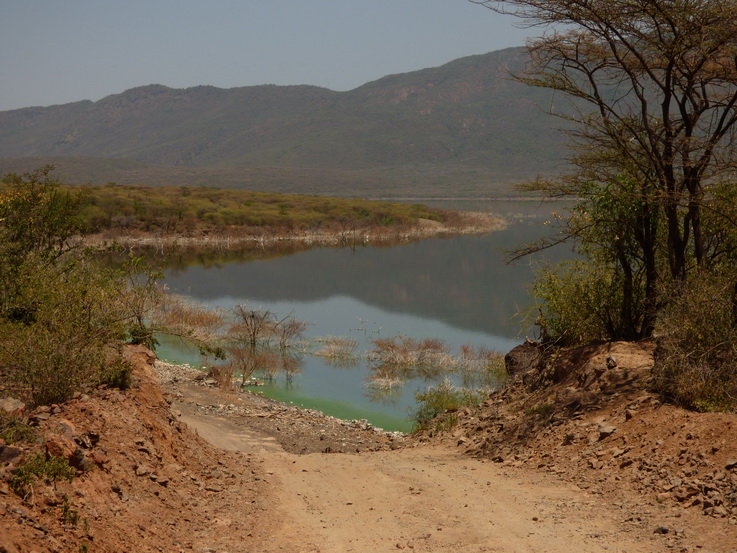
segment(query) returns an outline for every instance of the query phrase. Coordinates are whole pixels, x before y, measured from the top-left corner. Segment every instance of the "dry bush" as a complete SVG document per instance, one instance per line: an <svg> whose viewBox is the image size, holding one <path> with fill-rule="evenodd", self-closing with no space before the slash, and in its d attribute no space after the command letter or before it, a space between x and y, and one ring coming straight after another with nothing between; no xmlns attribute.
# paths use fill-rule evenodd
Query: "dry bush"
<svg viewBox="0 0 737 553"><path fill-rule="evenodd" d="M340 363L348 363L354 365L357 363L358 357L355 352L358 345L357 340L352 338L328 336L324 338L319 339L318 342L324 345L320 348L313 352L313 355L325 358L329 361Z"/></svg>
<svg viewBox="0 0 737 553"><path fill-rule="evenodd" d="M663 312L658 328L658 345L654 375L655 388L679 404L702 411L728 411L737 408L737 308L737 285L733 275L726 271L721 273L704 273L670 292L671 301Z"/></svg>
<svg viewBox="0 0 737 553"><path fill-rule="evenodd" d="M380 338L372 341L374 348L368 354L369 360L382 364L402 366L423 367L432 367L450 364L450 359L447 345L437 339L429 339L417 340L401 335L391 338Z"/></svg>
<svg viewBox="0 0 737 553"><path fill-rule="evenodd" d="M274 325L273 333L277 341L278 347L283 350L292 346L301 339L308 325L306 322L297 319L290 315L280 320Z"/></svg>
<svg viewBox="0 0 737 553"><path fill-rule="evenodd" d="M204 341L208 340L216 341L224 324L224 316L222 311L218 309L209 309L194 303L180 296L169 294L162 303L157 313L158 321L166 332L179 335L196 337Z"/></svg>
<svg viewBox="0 0 737 553"><path fill-rule="evenodd" d="M292 375L299 371L301 360L291 349L301 337L307 325L291 316L279 320L271 311L260 309L251 309L244 303L232 309L234 319L228 328L226 335L227 347L231 365L234 371L241 374L241 386L245 386L250 378L258 371L266 378L272 379L281 371L291 380Z"/></svg>

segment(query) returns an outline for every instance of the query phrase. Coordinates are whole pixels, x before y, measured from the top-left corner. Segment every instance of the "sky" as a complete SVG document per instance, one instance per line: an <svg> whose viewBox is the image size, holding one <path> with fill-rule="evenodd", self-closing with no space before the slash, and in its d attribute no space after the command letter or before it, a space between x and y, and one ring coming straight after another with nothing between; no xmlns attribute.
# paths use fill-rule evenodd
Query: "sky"
<svg viewBox="0 0 737 553"><path fill-rule="evenodd" d="M33 106L45 106L83 100L96 100L137 86L159 84L175 88L209 85L225 88L266 84L311 84L343 92L387 75L438 66L458 58L523 45L529 31L515 27L516 20L464 0L2 0L0 31L0 111Z"/></svg>

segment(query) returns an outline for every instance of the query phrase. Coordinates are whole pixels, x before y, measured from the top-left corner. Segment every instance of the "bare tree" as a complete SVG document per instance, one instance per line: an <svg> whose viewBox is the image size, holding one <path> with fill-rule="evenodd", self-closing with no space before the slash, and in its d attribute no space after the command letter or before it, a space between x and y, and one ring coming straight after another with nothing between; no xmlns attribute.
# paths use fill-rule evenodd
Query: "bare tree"
<svg viewBox="0 0 737 553"><path fill-rule="evenodd" d="M258 369L271 377L277 371L283 371L289 378L299 370L300 358L288 350L294 340L300 338L307 325L290 315L280 320L272 312L260 308L252 309L246 304L241 304L232 309L235 319L229 328L227 340L229 344L228 351L231 367L242 375L242 387ZM272 340L276 340L276 348L272 344Z"/></svg>

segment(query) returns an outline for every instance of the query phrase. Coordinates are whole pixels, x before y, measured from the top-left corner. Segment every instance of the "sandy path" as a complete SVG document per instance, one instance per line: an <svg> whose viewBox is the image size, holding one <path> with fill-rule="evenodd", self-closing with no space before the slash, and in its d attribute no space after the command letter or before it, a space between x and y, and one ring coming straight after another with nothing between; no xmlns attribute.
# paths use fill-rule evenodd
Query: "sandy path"
<svg viewBox="0 0 737 553"><path fill-rule="evenodd" d="M185 420L204 437L219 447L247 452L258 457L267 472L271 492L264 502L268 506L261 523L268 528L268 536L257 550L272 553L278 551L336 553L410 550L426 552L504 552L515 553L623 552L631 553L663 551L663 543L640 529L622 524L623 513L575 487L552 480L537 472L502 467L496 464L466 457L453 450L436 446L357 454L324 454L296 455L282 452L272 440L230 424L225 419L191 416Z"/></svg>

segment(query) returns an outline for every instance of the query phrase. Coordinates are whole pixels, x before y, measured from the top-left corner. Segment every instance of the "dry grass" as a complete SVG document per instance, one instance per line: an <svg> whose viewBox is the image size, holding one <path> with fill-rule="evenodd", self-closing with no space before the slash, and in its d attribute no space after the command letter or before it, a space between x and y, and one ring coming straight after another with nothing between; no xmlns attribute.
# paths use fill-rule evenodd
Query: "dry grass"
<svg viewBox="0 0 737 553"><path fill-rule="evenodd" d="M312 355L339 362L349 361L357 363L358 357L356 350L358 343L356 339L344 337L327 336L327 337L317 339L316 342L323 345L314 351Z"/></svg>
<svg viewBox="0 0 737 553"><path fill-rule="evenodd" d="M430 367L448 365L450 361L448 346L438 339L428 339L416 340L407 336L399 335L392 338L380 338L372 341L374 348L368 354L368 360L384 365L391 365L399 367Z"/></svg>

